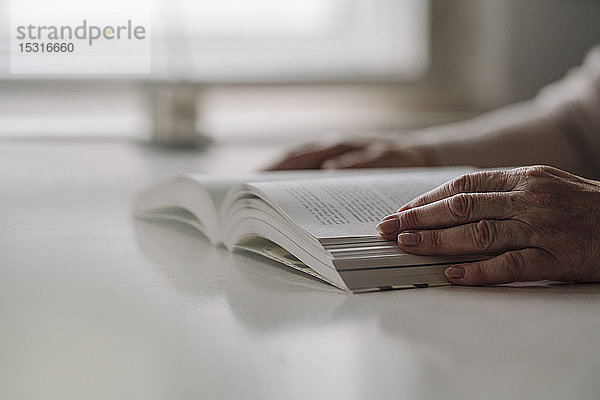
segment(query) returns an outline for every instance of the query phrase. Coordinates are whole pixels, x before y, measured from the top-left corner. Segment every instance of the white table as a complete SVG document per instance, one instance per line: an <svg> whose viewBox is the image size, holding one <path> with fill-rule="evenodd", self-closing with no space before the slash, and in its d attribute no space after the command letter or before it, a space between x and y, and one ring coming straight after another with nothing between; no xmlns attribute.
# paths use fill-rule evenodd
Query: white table
<svg viewBox="0 0 600 400"><path fill-rule="evenodd" d="M0 141L0 399L297 399L328 398L351 399L516 399L596 399L600 397L600 285L571 285L548 287L450 287L351 295L270 262L210 246L200 234L181 226L135 221L129 216L132 193L142 186L182 171L225 171L253 169L276 149L264 147L216 145L200 152L161 151L148 146L123 141L75 142Z"/></svg>

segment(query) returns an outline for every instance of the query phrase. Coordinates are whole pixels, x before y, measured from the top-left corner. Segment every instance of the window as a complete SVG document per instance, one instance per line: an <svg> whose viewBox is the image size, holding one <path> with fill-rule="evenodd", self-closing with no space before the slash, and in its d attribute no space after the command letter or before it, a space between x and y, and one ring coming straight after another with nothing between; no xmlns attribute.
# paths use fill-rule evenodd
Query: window
<svg viewBox="0 0 600 400"><path fill-rule="evenodd" d="M376 109L385 99L361 105L379 97L371 91L367 94L356 88L329 91L323 83L388 81L409 82L423 74L427 67L429 54L428 35L428 0L252 0L118 0L130 10L138 7L151 12L152 71L150 75L124 76L111 75L14 75L9 72L8 40L11 27L9 1L0 0L0 82L4 83L0 96L0 136L98 136L149 135L152 111L148 106L146 82L191 82L204 88L202 120L197 126L208 133L229 131L233 120L246 130L247 120L256 121L256 126L249 131L268 132L261 124L270 123L273 131L282 132L281 125L266 117L274 102L281 107L281 114L288 122L297 119L296 129L318 131L337 125L337 120L349 111L360 120L362 114L355 112ZM85 18L93 19L93 10L97 0L60 0L60 4L39 0L41 5L35 12L35 21L42 22L67 9L89 9ZM252 84L257 95L250 95L254 107L239 106L250 97L218 91L233 84ZM314 108L328 108L332 105L340 107L328 114L328 120L322 124ZM288 83L311 83L300 90L284 88ZM309 127L299 123L307 120L306 115L316 115ZM385 116L393 113L394 104L385 107ZM273 84L280 85L283 91L264 86ZM84 17L70 14L76 23ZM378 111L367 112L377 118L382 114ZM319 98L321 102L313 105L313 98ZM359 122L349 119L356 126L361 126Z"/></svg>
<svg viewBox="0 0 600 400"><path fill-rule="evenodd" d="M154 30L154 70L157 74L203 81L307 81L374 79L413 79L424 72L428 58L428 5L426 0L313 0L293 1L271 0L179 0L161 1L156 2Z"/></svg>
<svg viewBox="0 0 600 400"><path fill-rule="evenodd" d="M49 2L42 0L27 0L40 7L32 7L31 17L27 6L27 19L38 25L60 25L57 21L76 24L85 19L92 23L107 17L106 13L116 7L115 15L123 16L123 10L127 14L151 15L152 75L161 78L186 79L204 82L249 82L318 81L372 79L391 79L410 80L424 73L428 59L428 0L305 0L301 1L283 0L114 0L98 3L94 0L89 0L87 5L80 0L64 0ZM7 43L9 36L11 8L8 2L0 0L0 7L4 8L0 44L4 66L8 65ZM115 63L119 61L119 54L115 54Z"/></svg>

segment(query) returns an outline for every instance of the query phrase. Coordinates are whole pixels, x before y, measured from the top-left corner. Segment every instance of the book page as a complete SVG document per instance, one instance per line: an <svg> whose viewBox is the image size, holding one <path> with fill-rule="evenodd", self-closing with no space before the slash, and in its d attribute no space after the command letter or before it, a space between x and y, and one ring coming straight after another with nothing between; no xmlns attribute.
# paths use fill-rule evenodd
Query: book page
<svg viewBox="0 0 600 400"><path fill-rule="evenodd" d="M361 237L368 236L379 237L374 225L383 217L394 212L404 204L419 195L461 174L474 171L473 169L459 168L434 168L393 173L297 180L282 182L260 182L251 184L266 195L266 199L280 209L293 221L317 238Z"/></svg>
<svg viewBox="0 0 600 400"><path fill-rule="evenodd" d="M223 175L215 174L187 174L148 188L139 192L134 200L134 209L137 217L174 220L188 223L207 235L214 244L222 241L221 232L221 210L223 201L231 190L243 183L254 181L258 182L267 181L310 179L317 177L358 175L372 173L367 170L356 170L332 171L313 170L309 171L284 171L262 172ZM390 173L392 169L384 171Z"/></svg>
<svg viewBox="0 0 600 400"><path fill-rule="evenodd" d="M280 171L273 171L233 174L186 174L185 177L197 183L207 191L217 209L219 209L229 191L238 185L249 182L259 182L282 181L328 177L367 175L374 173L383 174L392 173L395 169L365 169L353 170L350 169L346 170L302 170Z"/></svg>

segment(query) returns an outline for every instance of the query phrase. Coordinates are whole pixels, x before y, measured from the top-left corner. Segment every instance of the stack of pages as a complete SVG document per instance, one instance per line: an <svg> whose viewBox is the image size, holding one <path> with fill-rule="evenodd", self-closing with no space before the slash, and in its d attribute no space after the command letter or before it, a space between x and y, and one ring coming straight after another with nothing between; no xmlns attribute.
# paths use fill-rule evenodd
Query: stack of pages
<svg viewBox="0 0 600 400"><path fill-rule="evenodd" d="M319 278L342 289L356 292L411 287L422 287L448 284L443 272L447 266L457 262L474 261L477 256L447 257L420 256L403 253L394 241L383 240L374 227L383 216L390 214L415 197L461 174L474 171L466 168L428 168L342 171L337 172L307 171L273 172L227 176L188 174L151 187L139 193L135 201L135 212L138 217L176 220L189 224L204 233L214 245L222 244L231 251L238 249L257 253Z"/></svg>

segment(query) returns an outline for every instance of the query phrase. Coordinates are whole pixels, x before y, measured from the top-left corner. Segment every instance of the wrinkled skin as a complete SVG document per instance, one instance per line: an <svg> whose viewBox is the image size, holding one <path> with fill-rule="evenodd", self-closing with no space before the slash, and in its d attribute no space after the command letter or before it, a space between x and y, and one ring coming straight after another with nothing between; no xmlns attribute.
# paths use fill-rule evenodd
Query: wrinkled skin
<svg viewBox="0 0 600 400"><path fill-rule="evenodd" d="M501 171L478 172L461 176L412 200L395 213L384 218L377 227L384 238L397 240L400 247L406 252L424 255L486 254L493 256L486 260L449 267L445 272L451 282L462 285L477 285L542 280L577 282L600 282L600 182L582 178L552 167L533 166Z"/></svg>
<svg viewBox="0 0 600 400"><path fill-rule="evenodd" d="M289 153L279 161L270 166L268 170L309 169L373 168L392 167L415 167L432 165L424 150L416 147L398 145L394 140L379 140L356 142L346 142L323 146L315 145L307 145Z"/></svg>

